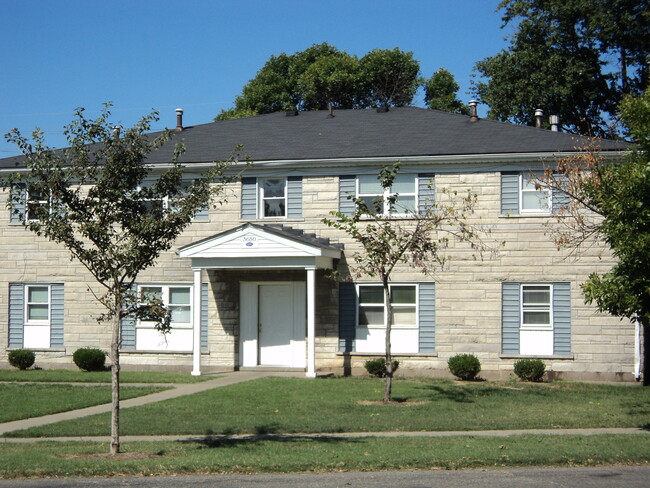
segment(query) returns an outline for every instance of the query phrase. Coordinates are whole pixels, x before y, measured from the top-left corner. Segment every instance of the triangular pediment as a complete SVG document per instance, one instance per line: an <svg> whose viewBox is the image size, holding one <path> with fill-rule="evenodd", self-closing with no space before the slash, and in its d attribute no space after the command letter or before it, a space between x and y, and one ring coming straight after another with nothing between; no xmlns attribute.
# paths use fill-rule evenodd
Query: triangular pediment
<svg viewBox="0 0 650 488"><path fill-rule="evenodd" d="M196 259L211 258L243 258L248 257L252 258L267 257L327 257L336 259L340 258L340 250L328 245L322 245L316 242L311 242L307 239L292 236L284 232L278 231L266 226L251 224L247 224L181 248L179 252L180 257Z"/></svg>

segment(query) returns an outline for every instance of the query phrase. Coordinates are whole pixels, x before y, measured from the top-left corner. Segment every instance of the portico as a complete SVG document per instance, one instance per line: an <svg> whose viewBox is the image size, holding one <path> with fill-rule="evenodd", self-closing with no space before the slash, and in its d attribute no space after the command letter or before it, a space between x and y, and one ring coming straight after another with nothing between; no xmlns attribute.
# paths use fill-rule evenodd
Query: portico
<svg viewBox="0 0 650 488"><path fill-rule="evenodd" d="M341 258L341 250L324 239L320 239L286 227L248 223L236 228L189 245L179 250L180 258L190 258L194 276L194 290L201 289L202 271L219 269L242 270L286 270L305 269L306 281L244 281L240 283L239 350L239 367L273 366L305 369L307 377L315 377L316 270L333 268L334 260ZM201 375L200 294L194 293L193 367L192 375Z"/></svg>

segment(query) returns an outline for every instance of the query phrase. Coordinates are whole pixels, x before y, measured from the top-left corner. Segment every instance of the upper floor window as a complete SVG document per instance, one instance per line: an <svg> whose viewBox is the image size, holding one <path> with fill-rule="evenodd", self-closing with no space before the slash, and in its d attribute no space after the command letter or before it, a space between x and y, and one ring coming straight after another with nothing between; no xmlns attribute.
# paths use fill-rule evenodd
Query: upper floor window
<svg viewBox="0 0 650 488"><path fill-rule="evenodd" d="M25 217L27 222L38 220L39 213L51 211L51 200L48 194L43 194L31 188L27 189L26 209L26 213Z"/></svg>
<svg viewBox="0 0 650 488"><path fill-rule="evenodd" d="M359 175L357 178L357 197L363 201L367 209L372 212L383 215L398 214L407 214L416 212L417 192L417 183L415 175L411 174L398 174L395 178L391 187L384 189L381 185L376 175ZM395 199L391 207L390 203L391 199Z"/></svg>
<svg viewBox="0 0 650 488"><path fill-rule="evenodd" d="M547 188L536 188L536 183L524 174L520 174L520 213L549 213L551 209L551 191Z"/></svg>
<svg viewBox="0 0 650 488"><path fill-rule="evenodd" d="M258 180L260 208L261 213L260 218L275 217L286 217L287 207L287 180L284 178L262 178Z"/></svg>

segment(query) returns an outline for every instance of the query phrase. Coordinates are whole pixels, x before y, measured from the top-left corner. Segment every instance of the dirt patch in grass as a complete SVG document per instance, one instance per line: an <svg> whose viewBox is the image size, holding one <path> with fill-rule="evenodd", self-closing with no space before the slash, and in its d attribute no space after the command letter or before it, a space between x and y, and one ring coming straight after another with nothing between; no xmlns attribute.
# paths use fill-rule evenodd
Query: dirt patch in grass
<svg viewBox="0 0 650 488"><path fill-rule="evenodd" d="M137 452L122 452L117 454L105 453L99 453L83 455L79 455L77 454L60 456L67 459L105 459L109 460L122 461L146 459L159 458L163 457L162 455L149 453Z"/></svg>
<svg viewBox="0 0 650 488"><path fill-rule="evenodd" d="M383 401L375 401L363 400L356 402L360 405L369 406L378 406L376 405L382 406L384 405L389 406L413 406L425 404L430 403L430 401L418 400L404 400L402 401L398 400L394 400L388 403L384 403Z"/></svg>

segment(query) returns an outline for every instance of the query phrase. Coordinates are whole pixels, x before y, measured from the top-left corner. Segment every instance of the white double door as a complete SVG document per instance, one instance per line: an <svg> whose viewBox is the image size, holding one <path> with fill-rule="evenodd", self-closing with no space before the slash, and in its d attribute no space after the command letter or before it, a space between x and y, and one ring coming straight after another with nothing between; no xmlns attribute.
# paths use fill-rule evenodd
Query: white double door
<svg viewBox="0 0 650 488"><path fill-rule="evenodd" d="M306 368L306 286L304 282L242 282L240 289L240 364L245 367L264 366L300 368Z"/></svg>

